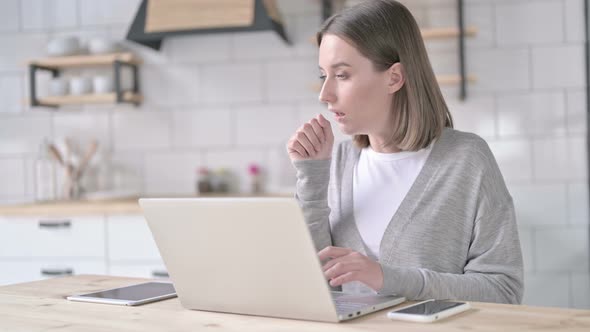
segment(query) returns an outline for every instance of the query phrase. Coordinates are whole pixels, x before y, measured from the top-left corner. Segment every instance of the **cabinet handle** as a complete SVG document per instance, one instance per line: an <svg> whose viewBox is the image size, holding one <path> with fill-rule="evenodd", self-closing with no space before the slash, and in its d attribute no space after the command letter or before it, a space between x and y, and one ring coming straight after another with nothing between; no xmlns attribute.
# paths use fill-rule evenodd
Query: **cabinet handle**
<svg viewBox="0 0 590 332"><path fill-rule="evenodd" d="M159 278L168 278L169 276L168 272L165 270L153 270L152 273L152 277Z"/></svg>
<svg viewBox="0 0 590 332"><path fill-rule="evenodd" d="M67 228L71 227L71 220L39 220L39 228L49 228L53 229L60 228Z"/></svg>
<svg viewBox="0 0 590 332"><path fill-rule="evenodd" d="M56 269L48 268L42 268L41 270L41 274L45 276L55 276L72 275L73 273L73 269L71 268Z"/></svg>

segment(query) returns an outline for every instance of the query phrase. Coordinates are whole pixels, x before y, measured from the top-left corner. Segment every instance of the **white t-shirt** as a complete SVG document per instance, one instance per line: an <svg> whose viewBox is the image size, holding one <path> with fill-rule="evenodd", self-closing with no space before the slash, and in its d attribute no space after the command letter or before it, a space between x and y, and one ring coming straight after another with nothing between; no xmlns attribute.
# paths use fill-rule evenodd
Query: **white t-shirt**
<svg viewBox="0 0 590 332"><path fill-rule="evenodd" d="M355 220L363 241L369 250L368 255L372 258L378 260L381 241L386 228L420 172L431 151L433 144L428 147L417 151L404 151L396 153L377 153L370 147L362 149L359 160L354 170L353 179L353 210Z"/></svg>

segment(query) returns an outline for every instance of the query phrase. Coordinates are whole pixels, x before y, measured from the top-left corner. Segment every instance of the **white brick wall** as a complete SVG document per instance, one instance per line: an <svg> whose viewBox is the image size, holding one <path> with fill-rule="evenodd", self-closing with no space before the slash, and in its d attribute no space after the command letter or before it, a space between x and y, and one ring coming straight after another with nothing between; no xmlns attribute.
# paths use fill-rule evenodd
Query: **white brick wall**
<svg viewBox="0 0 590 332"><path fill-rule="evenodd" d="M292 188L294 174L285 155L285 142L297 127L319 113L331 117L319 103L312 87L317 83L317 49L310 41L320 24L320 6L317 0L278 0L292 45L288 47L276 34L269 32L212 34L168 38L159 52L135 45L127 45L145 59L141 71L141 86L146 102L138 109L122 105L69 107L59 112L28 108L21 103L28 95L26 60L44 55L47 41L56 36L78 35L84 41L95 36L124 37L140 0L0 0L0 90L0 202L7 203L33 199L35 190L34 162L39 144L44 138L56 138L68 135L82 142L97 137L102 147L93 165L96 171L95 188L126 188L149 194L188 194L193 193L196 167L226 168L234 174L234 186L241 191L248 191L247 167L252 161L262 165L268 190L277 191ZM587 106L585 89L583 0L466 0L465 16L467 25L478 27L478 36L467 40L467 71L477 76L477 82L469 85L467 101L459 101L457 86L444 86L443 90L459 130L474 132L485 138L493 151L514 199L524 257L526 286L525 303L590 308L590 279L588 271L588 185L586 139ZM456 22L455 0L404 0L423 27L445 26ZM435 73L453 74L458 68L456 40L426 42ZM336 141L349 139L334 126Z"/></svg>

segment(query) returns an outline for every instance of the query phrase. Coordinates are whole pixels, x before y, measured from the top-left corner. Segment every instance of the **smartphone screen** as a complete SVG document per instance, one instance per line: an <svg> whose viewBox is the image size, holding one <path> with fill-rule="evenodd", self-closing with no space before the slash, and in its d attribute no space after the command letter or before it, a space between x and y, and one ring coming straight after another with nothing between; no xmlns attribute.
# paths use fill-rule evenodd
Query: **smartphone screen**
<svg viewBox="0 0 590 332"><path fill-rule="evenodd" d="M456 307L465 303L461 302L453 302L437 300L432 301L428 301L418 305L412 306L408 308L397 310L394 312L407 314L426 315L430 315L438 313L444 310Z"/></svg>

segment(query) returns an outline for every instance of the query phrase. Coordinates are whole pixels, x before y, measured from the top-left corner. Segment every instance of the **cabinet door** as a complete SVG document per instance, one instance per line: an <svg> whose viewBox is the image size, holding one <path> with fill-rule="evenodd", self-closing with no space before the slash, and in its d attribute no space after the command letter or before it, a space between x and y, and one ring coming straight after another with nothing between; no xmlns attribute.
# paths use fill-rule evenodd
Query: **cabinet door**
<svg viewBox="0 0 590 332"><path fill-rule="evenodd" d="M131 262L144 262L150 264L163 264L160 255L144 217L140 215L114 215L107 218L107 228L108 258L110 263Z"/></svg>
<svg viewBox="0 0 590 332"><path fill-rule="evenodd" d="M104 260L43 259L44 260L16 260L14 261L0 260L0 285L5 285L9 284L26 282L70 275L87 274L106 274L106 264Z"/></svg>
<svg viewBox="0 0 590 332"><path fill-rule="evenodd" d="M19 218L0 217L0 257L34 257L38 258L47 257L105 258L105 226L103 217L99 216L92 217L54 218L33 217Z"/></svg>

